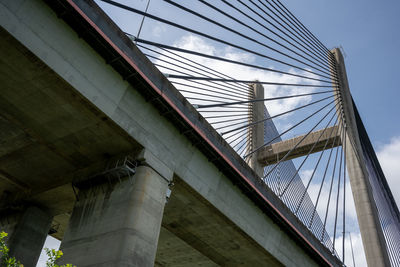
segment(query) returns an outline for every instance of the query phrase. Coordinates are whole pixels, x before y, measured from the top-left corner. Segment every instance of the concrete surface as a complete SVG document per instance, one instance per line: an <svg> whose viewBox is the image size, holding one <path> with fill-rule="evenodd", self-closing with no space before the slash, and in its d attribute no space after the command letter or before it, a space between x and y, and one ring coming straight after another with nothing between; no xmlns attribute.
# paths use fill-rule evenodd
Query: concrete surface
<svg viewBox="0 0 400 267"><path fill-rule="evenodd" d="M260 147L264 144L264 123L259 123L249 128L249 135L250 143L251 147L249 151L252 151ZM259 102L251 103L249 113L250 123L254 123L260 121L264 119L264 101ZM258 176L262 178L264 173L264 165L260 164L258 160L259 152L257 152L249 156L248 162L249 166L253 169ZM264 99L264 87L260 84L254 84L249 86L253 92L253 96L255 100Z"/></svg>
<svg viewBox="0 0 400 267"><path fill-rule="evenodd" d="M5 231L8 235L7 244L10 250L9 253L10 257L14 257L26 267L35 267L38 260L51 225L52 217L49 213L33 206L29 206L21 211L16 213L1 216L0 227L0 231Z"/></svg>
<svg viewBox="0 0 400 267"><path fill-rule="evenodd" d="M337 126L333 126L328 128L324 131L323 129L310 133L305 139L304 137L305 135L298 136L293 138L274 143L270 145L264 147L259 151L258 158L259 163L265 166L277 163L280 160L297 144L300 140L304 138L304 140L287 156L285 160L290 160L299 157L307 155L310 151L313 146L314 147L310 154L315 153L322 151L325 145L329 148L334 147L341 145L340 137L338 137L338 130ZM336 137L335 145L333 143Z"/></svg>
<svg viewBox="0 0 400 267"><path fill-rule="evenodd" d="M126 266L149 267L154 265L155 258L168 185L167 181L151 168L146 166L139 166L136 170L136 174L129 179L128 177L110 184L103 184L80 190L79 199L76 203L66 232L60 247L64 254L60 261L60 264L72 263L78 266Z"/></svg>
<svg viewBox="0 0 400 267"><path fill-rule="evenodd" d="M175 177L171 196L165 208L159 245L156 261L156 266L274 266L281 266L283 265L262 246L247 236L241 228L236 225L227 217L180 179ZM265 244L271 243L269 247L273 248L273 243L285 245L285 234L280 231L274 224L267 224L265 228L259 229L265 231L259 233L264 240ZM229 190L238 190L231 186L222 190L223 186L221 185L220 193L225 193L224 196L229 197ZM292 251L293 255L298 254L297 247L290 246L285 248ZM233 203L243 209L247 208L244 203ZM248 215L251 215L251 211L249 211ZM229 198L224 201L228 202Z"/></svg>

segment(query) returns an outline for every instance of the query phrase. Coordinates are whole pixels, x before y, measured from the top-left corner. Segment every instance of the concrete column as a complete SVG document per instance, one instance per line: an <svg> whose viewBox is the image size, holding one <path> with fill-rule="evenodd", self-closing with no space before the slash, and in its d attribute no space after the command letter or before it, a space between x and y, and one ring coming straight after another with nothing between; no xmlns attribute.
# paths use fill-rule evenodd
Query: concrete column
<svg viewBox="0 0 400 267"><path fill-rule="evenodd" d="M249 129L249 138L252 151L253 150L263 145L264 143L264 123L258 123ZM252 103L249 110L249 115L251 122L256 122L264 119L264 104L263 100L258 102ZM263 172L264 168L262 163L261 165L258 160L258 152L253 154L249 157L248 162L249 166L256 172L259 177L263 177ZM264 99L264 87L260 84L252 84L251 87L254 93L254 99Z"/></svg>
<svg viewBox="0 0 400 267"><path fill-rule="evenodd" d="M36 266L38 260L45 241L51 226L52 216L48 213L36 207L32 206L27 208L22 212L8 215L1 218L0 231L8 232L8 238L6 242L10 250L9 255L16 258L19 261L26 267L32 267Z"/></svg>
<svg viewBox="0 0 400 267"><path fill-rule="evenodd" d="M116 182L111 185L99 185L80 191L79 199L76 203L66 232L60 248L65 255L60 259L60 264L71 263L80 267L91 266L138 266L142 267L153 266L154 264L164 207L166 200L166 194L169 182L150 166L139 166L133 176Z"/></svg>
<svg viewBox="0 0 400 267"><path fill-rule="evenodd" d="M365 160L362 153L362 149L356 124L353 105L348 83L343 57L339 49L335 48L332 52L336 58L338 78L340 82L340 86L335 88L339 90L340 94L335 100L342 101L342 109L345 118L346 136L346 148L345 152L346 158L346 164L349 175L350 183L354 200L359 225L368 266L390 266L390 263L383 233L379 220L377 208L375 204L370 183L369 184L368 172L365 165Z"/></svg>
<svg viewBox="0 0 400 267"><path fill-rule="evenodd" d="M364 173L363 167L362 167L354 149L352 145L347 145L346 150L346 158L347 168L349 175L351 187L356 209L357 216L368 266L390 266L387 250L381 226L379 221L377 209L374 202L368 178ZM346 137L346 144L350 144L350 139L348 135Z"/></svg>

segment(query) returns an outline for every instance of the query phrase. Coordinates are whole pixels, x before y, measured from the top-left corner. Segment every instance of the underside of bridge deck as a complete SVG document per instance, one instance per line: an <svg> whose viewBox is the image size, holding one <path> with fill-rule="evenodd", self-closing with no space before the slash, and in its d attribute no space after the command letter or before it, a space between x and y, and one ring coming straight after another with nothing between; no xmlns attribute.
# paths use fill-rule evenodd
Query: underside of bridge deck
<svg viewBox="0 0 400 267"><path fill-rule="evenodd" d="M22 209L26 202L43 207L54 216L51 232L54 237L62 239L66 227L75 201L75 195L71 183L93 174L104 170L108 161L114 157L129 153L135 153L141 149L140 145L117 128L113 123L87 102L66 82L56 74L2 28L0 28L1 51L0 60L0 169L0 180L1 210L7 213Z"/></svg>
<svg viewBox="0 0 400 267"><path fill-rule="evenodd" d="M173 192L165 208L156 260L156 266L254 266L259 265L278 266L282 265L275 258L248 236L214 207L192 189L183 181L177 177L172 188Z"/></svg>

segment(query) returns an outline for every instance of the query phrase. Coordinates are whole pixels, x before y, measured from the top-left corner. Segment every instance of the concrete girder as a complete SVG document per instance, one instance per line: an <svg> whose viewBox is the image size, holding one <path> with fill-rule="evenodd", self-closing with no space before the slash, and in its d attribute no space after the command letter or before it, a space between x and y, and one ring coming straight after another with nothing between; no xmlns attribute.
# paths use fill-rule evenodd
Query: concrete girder
<svg viewBox="0 0 400 267"><path fill-rule="evenodd" d="M323 150L325 146L329 148L335 147L341 145L341 140L339 135L338 126L331 126L333 127L326 128L324 133L324 129L310 133L306 138L304 134L287 140L285 140L265 146L258 154L258 159L259 163L265 166L279 162L300 140L304 138L304 140L287 156L285 160L290 160L299 157L307 155L315 142L316 144L314 148L310 153L315 153Z"/></svg>

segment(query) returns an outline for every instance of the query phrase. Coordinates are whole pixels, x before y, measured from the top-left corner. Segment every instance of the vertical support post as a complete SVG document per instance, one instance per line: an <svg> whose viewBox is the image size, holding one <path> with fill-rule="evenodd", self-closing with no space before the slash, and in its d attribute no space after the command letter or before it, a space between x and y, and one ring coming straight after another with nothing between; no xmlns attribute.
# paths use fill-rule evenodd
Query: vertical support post
<svg viewBox="0 0 400 267"><path fill-rule="evenodd" d="M154 265L167 191L172 174L167 179L163 174L167 171L162 171L147 162L142 162L131 179L127 178L108 184L93 186L87 189L81 189L66 232L60 248L64 253L59 264L71 263L81 267L88 266L126 266L149 267Z"/></svg>
<svg viewBox="0 0 400 267"><path fill-rule="evenodd" d="M0 230L8 233L8 238L6 242L10 250L9 255L16 258L19 261L26 267L34 267L37 263L45 241L51 226L52 216L48 213L34 206L29 206L22 212L6 216L7 218L1 218Z"/></svg>
<svg viewBox="0 0 400 267"><path fill-rule="evenodd" d="M381 225L379 220L377 207L376 207L372 193L372 189L368 177L368 172L365 165L365 160L362 153L362 149L356 124L353 105L348 83L343 57L339 49L338 48L331 50L336 60L336 70L331 71L333 76L336 72L339 86L335 85L332 87L340 93L336 97L336 101L341 101L342 104L337 106L338 116L344 115L344 121L346 144L346 163L347 167L359 225L368 266L390 266L390 263Z"/></svg>
<svg viewBox="0 0 400 267"><path fill-rule="evenodd" d="M252 150L256 149L264 144L264 123L258 123L249 128L249 137L251 149ZM264 101L259 101L251 104L249 110L249 114L250 122L256 122L264 119ZM249 161L249 165L256 173L259 177L263 177L264 166L258 162L258 151L250 156ZM252 90L254 99L256 100L260 99L264 99L264 87L260 84L251 84L250 89Z"/></svg>

